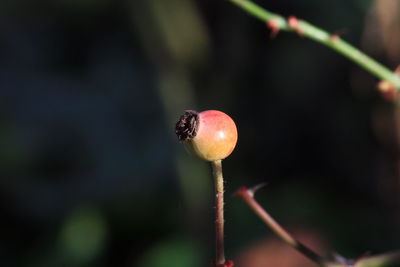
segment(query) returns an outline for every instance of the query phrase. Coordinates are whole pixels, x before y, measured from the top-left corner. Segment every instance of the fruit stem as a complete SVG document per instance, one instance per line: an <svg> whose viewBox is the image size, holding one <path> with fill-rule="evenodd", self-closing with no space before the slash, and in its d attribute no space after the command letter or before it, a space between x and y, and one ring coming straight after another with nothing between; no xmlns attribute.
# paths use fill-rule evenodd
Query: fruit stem
<svg viewBox="0 0 400 267"><path fill-rule="evenodd" d="M222 164L221 160L216 160L211 162L215 184L216 202L215 200L216 218L215 222L216 230L216 262L215 260L216 267L224 266L225 262L224 243L224 184L223 177Z"/></svg>

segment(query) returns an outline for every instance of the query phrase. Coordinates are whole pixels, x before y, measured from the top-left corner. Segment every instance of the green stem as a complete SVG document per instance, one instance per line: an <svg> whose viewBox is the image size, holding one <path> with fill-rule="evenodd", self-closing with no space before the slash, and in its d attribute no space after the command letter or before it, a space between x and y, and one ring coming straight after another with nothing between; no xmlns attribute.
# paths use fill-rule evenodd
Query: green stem
<svg viewBox="0 0 400 267"><path fill-rule="evenodd" d="M287 20L282 16L268 11L254 3L248 0L228 0L241 8L254 17L265 22L274 22L274 27L280 30L293 32L297 32L303 36L307 37L315 41L323 44L331 48L349 59L380 79L388 82L398 90L400 90L400 76L347 42L305 21L301 20L296 20L296 27L290 26Z"/></svg>
<svg viewBox="0 0 400 267"><path fill-rule="evenodd" d="M222 164L221 160L216 160L211 163L213 171L213 175L215 182L216 204L216 218L215 222L216 228L216 258L215 267L225 266L224 239L224 185L222 168Z"/></svg>

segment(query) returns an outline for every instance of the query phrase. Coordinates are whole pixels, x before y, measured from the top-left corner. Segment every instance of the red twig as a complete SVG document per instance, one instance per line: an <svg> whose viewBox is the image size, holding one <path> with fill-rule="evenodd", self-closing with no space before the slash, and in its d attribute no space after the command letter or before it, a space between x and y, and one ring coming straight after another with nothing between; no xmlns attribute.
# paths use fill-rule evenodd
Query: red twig
<svg viewBox="0 0 400 267"><path fill-rule="evenodd" d="M276 234L285 242L292 247L297 250L305 256L316 263L320 266L332 266L327 259L324 258L291 236L278 222L274 220L262 206L255 200L254 195L255 191L261 187L257 186L249 189L245 187L240 188L236 193L236 195L240 196L253 211L270 227L272 231Z"/></svg>

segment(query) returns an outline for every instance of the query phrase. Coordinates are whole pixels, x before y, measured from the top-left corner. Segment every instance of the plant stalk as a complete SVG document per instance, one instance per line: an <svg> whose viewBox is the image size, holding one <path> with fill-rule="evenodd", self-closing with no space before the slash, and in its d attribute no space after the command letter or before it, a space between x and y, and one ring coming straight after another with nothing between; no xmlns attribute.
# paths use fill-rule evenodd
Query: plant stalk
<svg viewBox="0 0 400 267"><path fill-rule="evenodd" d="M224 184L223 177L222 164L221 160L216 160L211 162L215 184L215 188L216 198L215 202L216 208L215 206L216 218L215 222L216 230L216 262L215 260L216 267L225 266L224 239Z"/></svg>
<svg viewBox="0 0 400 267"><path fill-rule="evenodd" d="M286 18L282 16L269 11L248 0L229 0L252 16L265 22L273 22L274 27L278 30L297 32L299 35L307 37L315 41L323 44L327 46L341 54L357 64L381 80L389 82L393 87L400 91L400 75L386 67L361 51L347 42L343 40L336 35L327 32L303 20L295 19L295 25L291 25Z"/></svg>

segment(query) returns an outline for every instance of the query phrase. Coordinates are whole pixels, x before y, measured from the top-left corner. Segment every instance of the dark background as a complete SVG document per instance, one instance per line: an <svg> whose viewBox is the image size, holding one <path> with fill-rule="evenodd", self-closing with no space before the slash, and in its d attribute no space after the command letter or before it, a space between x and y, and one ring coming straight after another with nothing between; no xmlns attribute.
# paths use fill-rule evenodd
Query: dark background
<svg viewBox="0 0 400 267"><path fill-rule="evenodd" d="M304 237L318 240L318 244L354 259L370 250L373 254L397 249L400 245L399 224L400 171L397 128L399 124L396 104L383 99L375 88L378 81L353 63L325 47L294 34L280 33L273 40L265 24L249 16L226 0L35 0L2 0L0 8L0 266L92 266L195 267L207 266L213 256L213 187L209 165L186 154L174 135L174 124L185 109L218 109L230 114L236 121L239 132L239 141L233 154L223 162L226 180L226 246L228 257L236 260L239 266L266 266L265 263L241 263L241 258L272 236L270 231L240 200L230 196L240 186L268 182L268 186L257 194L257 199L285 226ZM314 0L294 1L257 1L270 10L286 16L295 14L331 32L336 32L392 69L400 62L399 38L400 23L395 17L400 11L396 1L341 0L321 1Z"/></svg>

